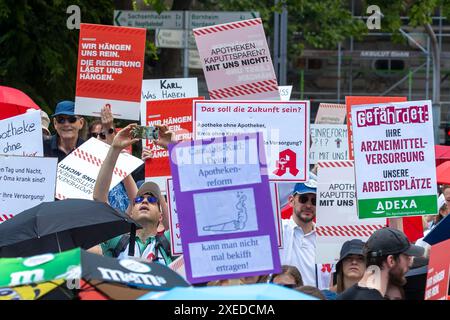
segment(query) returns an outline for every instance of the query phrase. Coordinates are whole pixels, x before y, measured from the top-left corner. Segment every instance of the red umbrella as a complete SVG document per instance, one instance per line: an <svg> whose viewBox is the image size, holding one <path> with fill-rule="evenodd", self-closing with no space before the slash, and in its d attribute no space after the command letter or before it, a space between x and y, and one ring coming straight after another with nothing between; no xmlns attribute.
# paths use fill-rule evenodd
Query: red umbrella
<svg viewBox="0 0 450 320"><path fill-rule="evenodd" d="M27 109L33 109L40 110L39 106L34 102L31 98L21 91L14 88L4 86L0 86L0 120L19 115L25 113Z"/></svg>
<svg viewBox="0 0 450 320"><path fill-rule="evenodd" d="M450 161L448 161L441 164L436 168L437 182L439 184L450 184Z"/></svg>
<svg viewBox="0 0 450 320"><path fill-rule="evenodd" d="M450 160L450 146L440 145L435 145L435 152L436 166L438 166L447 161Z"/></svg>

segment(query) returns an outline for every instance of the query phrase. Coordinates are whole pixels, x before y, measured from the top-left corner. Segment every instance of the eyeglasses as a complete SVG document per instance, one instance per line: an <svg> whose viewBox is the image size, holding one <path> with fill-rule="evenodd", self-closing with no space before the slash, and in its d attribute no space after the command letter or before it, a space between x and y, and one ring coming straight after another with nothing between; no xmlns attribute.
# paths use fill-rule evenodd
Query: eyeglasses
<svg viewBox="0 0 450 320"><path fill-rule="evenodd" d="M78 117L74 116L65 117L59 116L56 117L56 122L60 124L64 124L67 120L68 122L73 124L74 123L78 120Z"/></svg>
<svg viewBox="0 0 450 320"><path fill-rule="evenodd" d="M150 195L145 195L143 196L139 196L134 199L134 203L137 204L141 203L144 201L145 197L149 203L155 203L159 200L155 197Z"/></svg>
<svg viewBox="0 0 450 320"><path fill-rule="evenodd" d="M106 140L106 134L103 132L98 133L94 132L92 134L91 132L91 137L98 138L96 137L100 137L102 140Z"/></svg>
<svg viewBox="0 0 450 320"><path fill-rule="evenodd" d="M310 197L306 195L299 195L299 199L300 203L304 204L308 202L308 200L310 200L312 205L316 206L316 197Z"/></svg>

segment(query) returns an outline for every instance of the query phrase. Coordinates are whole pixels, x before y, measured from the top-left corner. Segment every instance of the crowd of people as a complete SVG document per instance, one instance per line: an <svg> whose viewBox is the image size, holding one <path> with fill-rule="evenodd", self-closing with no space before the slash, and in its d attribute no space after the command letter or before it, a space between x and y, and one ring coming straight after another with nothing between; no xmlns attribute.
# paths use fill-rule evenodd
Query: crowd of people
<svg viewBox="0 0 450 320"><path fill-rule="evenodd" d="M412 267L426 265L430 246L421 239L412 244L403 232L392 227L385 227L373 233L366 243L358 239L345 242L341 248L339 261L331 267L316 264L316 248L317 236L315 230L317 184L313 178L304 183L297 183L291 193L288 200L293 210L291 218L282 220L283 248L279 250L282 267L281 273L217 281L198 285L231 285L261 283L275 283L316 297L323 300L360 300L405 299L404 286L406 282L405 276ZM131 131L137 124L130 124L117 132L111 111L107 106L103 107L100 120L96 119L88 125L84 118L74 113L74 101L63 101L57 104L55 112L50 118L56 133L50 136L49 126L50 120L46 114L42 112L42 127L44 139L44 157L56 157L61 161L88 138L96 138L110 145L109 151L102 165L94 187L93 200L108 203L117 210L128 215L143 227L136 232L136 238L127 234L115 237L88 250L106 256L120 258L130 256L168 265L177 258L171 255L168 208L165 197L155 182L144 182L143 167L139 168L110 191L109 190L115 165L121 152L140 141L132 136ZM450 206L450 186L443 186L438 202L439 215L423 217L425 233L434 228L448 213ZM175 134L163 126L159 126L159 138L153 142L160 147L167 148L170 143L176 143ZM144 148L141 153L143 161L151 158L151 152ZM83 140L82 131L87 127L89 131Z"/></svg>

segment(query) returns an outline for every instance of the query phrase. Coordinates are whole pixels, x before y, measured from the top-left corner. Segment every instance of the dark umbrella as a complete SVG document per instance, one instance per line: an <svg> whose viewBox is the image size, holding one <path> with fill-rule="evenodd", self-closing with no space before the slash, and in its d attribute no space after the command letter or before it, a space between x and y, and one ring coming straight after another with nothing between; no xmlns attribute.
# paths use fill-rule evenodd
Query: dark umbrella
<svg viewBox="0 0 450 320"><path fill-rule="evenodd" d="M55 253L78 247L88 249L102 242L128 232L135 233L136 227L140 227L130 218L118 212L107 204L91 200L75 199L68 199L60 201L42 203L17 215L10 219L0 224L0 257L23 257L46 253Z"/></svg>

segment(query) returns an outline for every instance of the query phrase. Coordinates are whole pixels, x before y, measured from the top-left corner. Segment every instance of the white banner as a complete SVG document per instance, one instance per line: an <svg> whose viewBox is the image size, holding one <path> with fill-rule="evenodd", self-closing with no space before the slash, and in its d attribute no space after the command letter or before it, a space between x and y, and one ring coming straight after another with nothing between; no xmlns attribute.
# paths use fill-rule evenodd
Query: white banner
<svg viewBox="0 0 450 320"><path fill-rule="evenodd" d="M354 239L360 239L365 242L371 234L376 230L381 228L386 225L386 219L379 218L360 220L357 213L356 201L354 166L353 161L338 161L334 162L318 162L318 169L317 199L316 216L316 232L317 236L316 253L316 263L324 264L331 263L338 263L341 248L344 242Z"/></svg>
<svg viewBox="0 0 450 320"><path fill-rule="evenodd" d="M23 211L33 207L43 202L49 202L54 201L57 161L57 158L28 157L8 156L0 156L0 223Z"/></svg>
<svg viewBox="0 0 450 320"><path fill-rule="evenodd" d="M58 165L56 192L56 198L60 199L71 198L88 199L93 200L93 191L100 168L109 150L110 146L95 138L91 138L71 153L62 161ZM138 167L143 164L143 161L123 151L119 157L113 172L112 181L110 186L110 190L114 187L130 174Z"/></svg>
<svg viewBox="0 0 450 320"><path fill-rule="evenodd" d="M40 111L34 110L21 115L5 119L0 121L0 154L6 155L29 156L43 156L43 143Z"/></svg>
<svg viewBox="0 0 450 320"><path fill-rule="evenodd" d="M171 78L167 79L151 79L143 80L142 85L142 92L140 108L140 117L141 125L146 126L146 105L147 101L156 100L164 100L186 98L198 97L198 83L197 78Z"/></svg>
<svg viewBox="0 0 450 320"><path fill-rule="evenodd" d="M310 126L311 146L309 154L309 159L311 164L315 164L319 161L335 161L348 160L348 143L347 132L348 130L346 125L330 124L311 124Z"/></svg>

